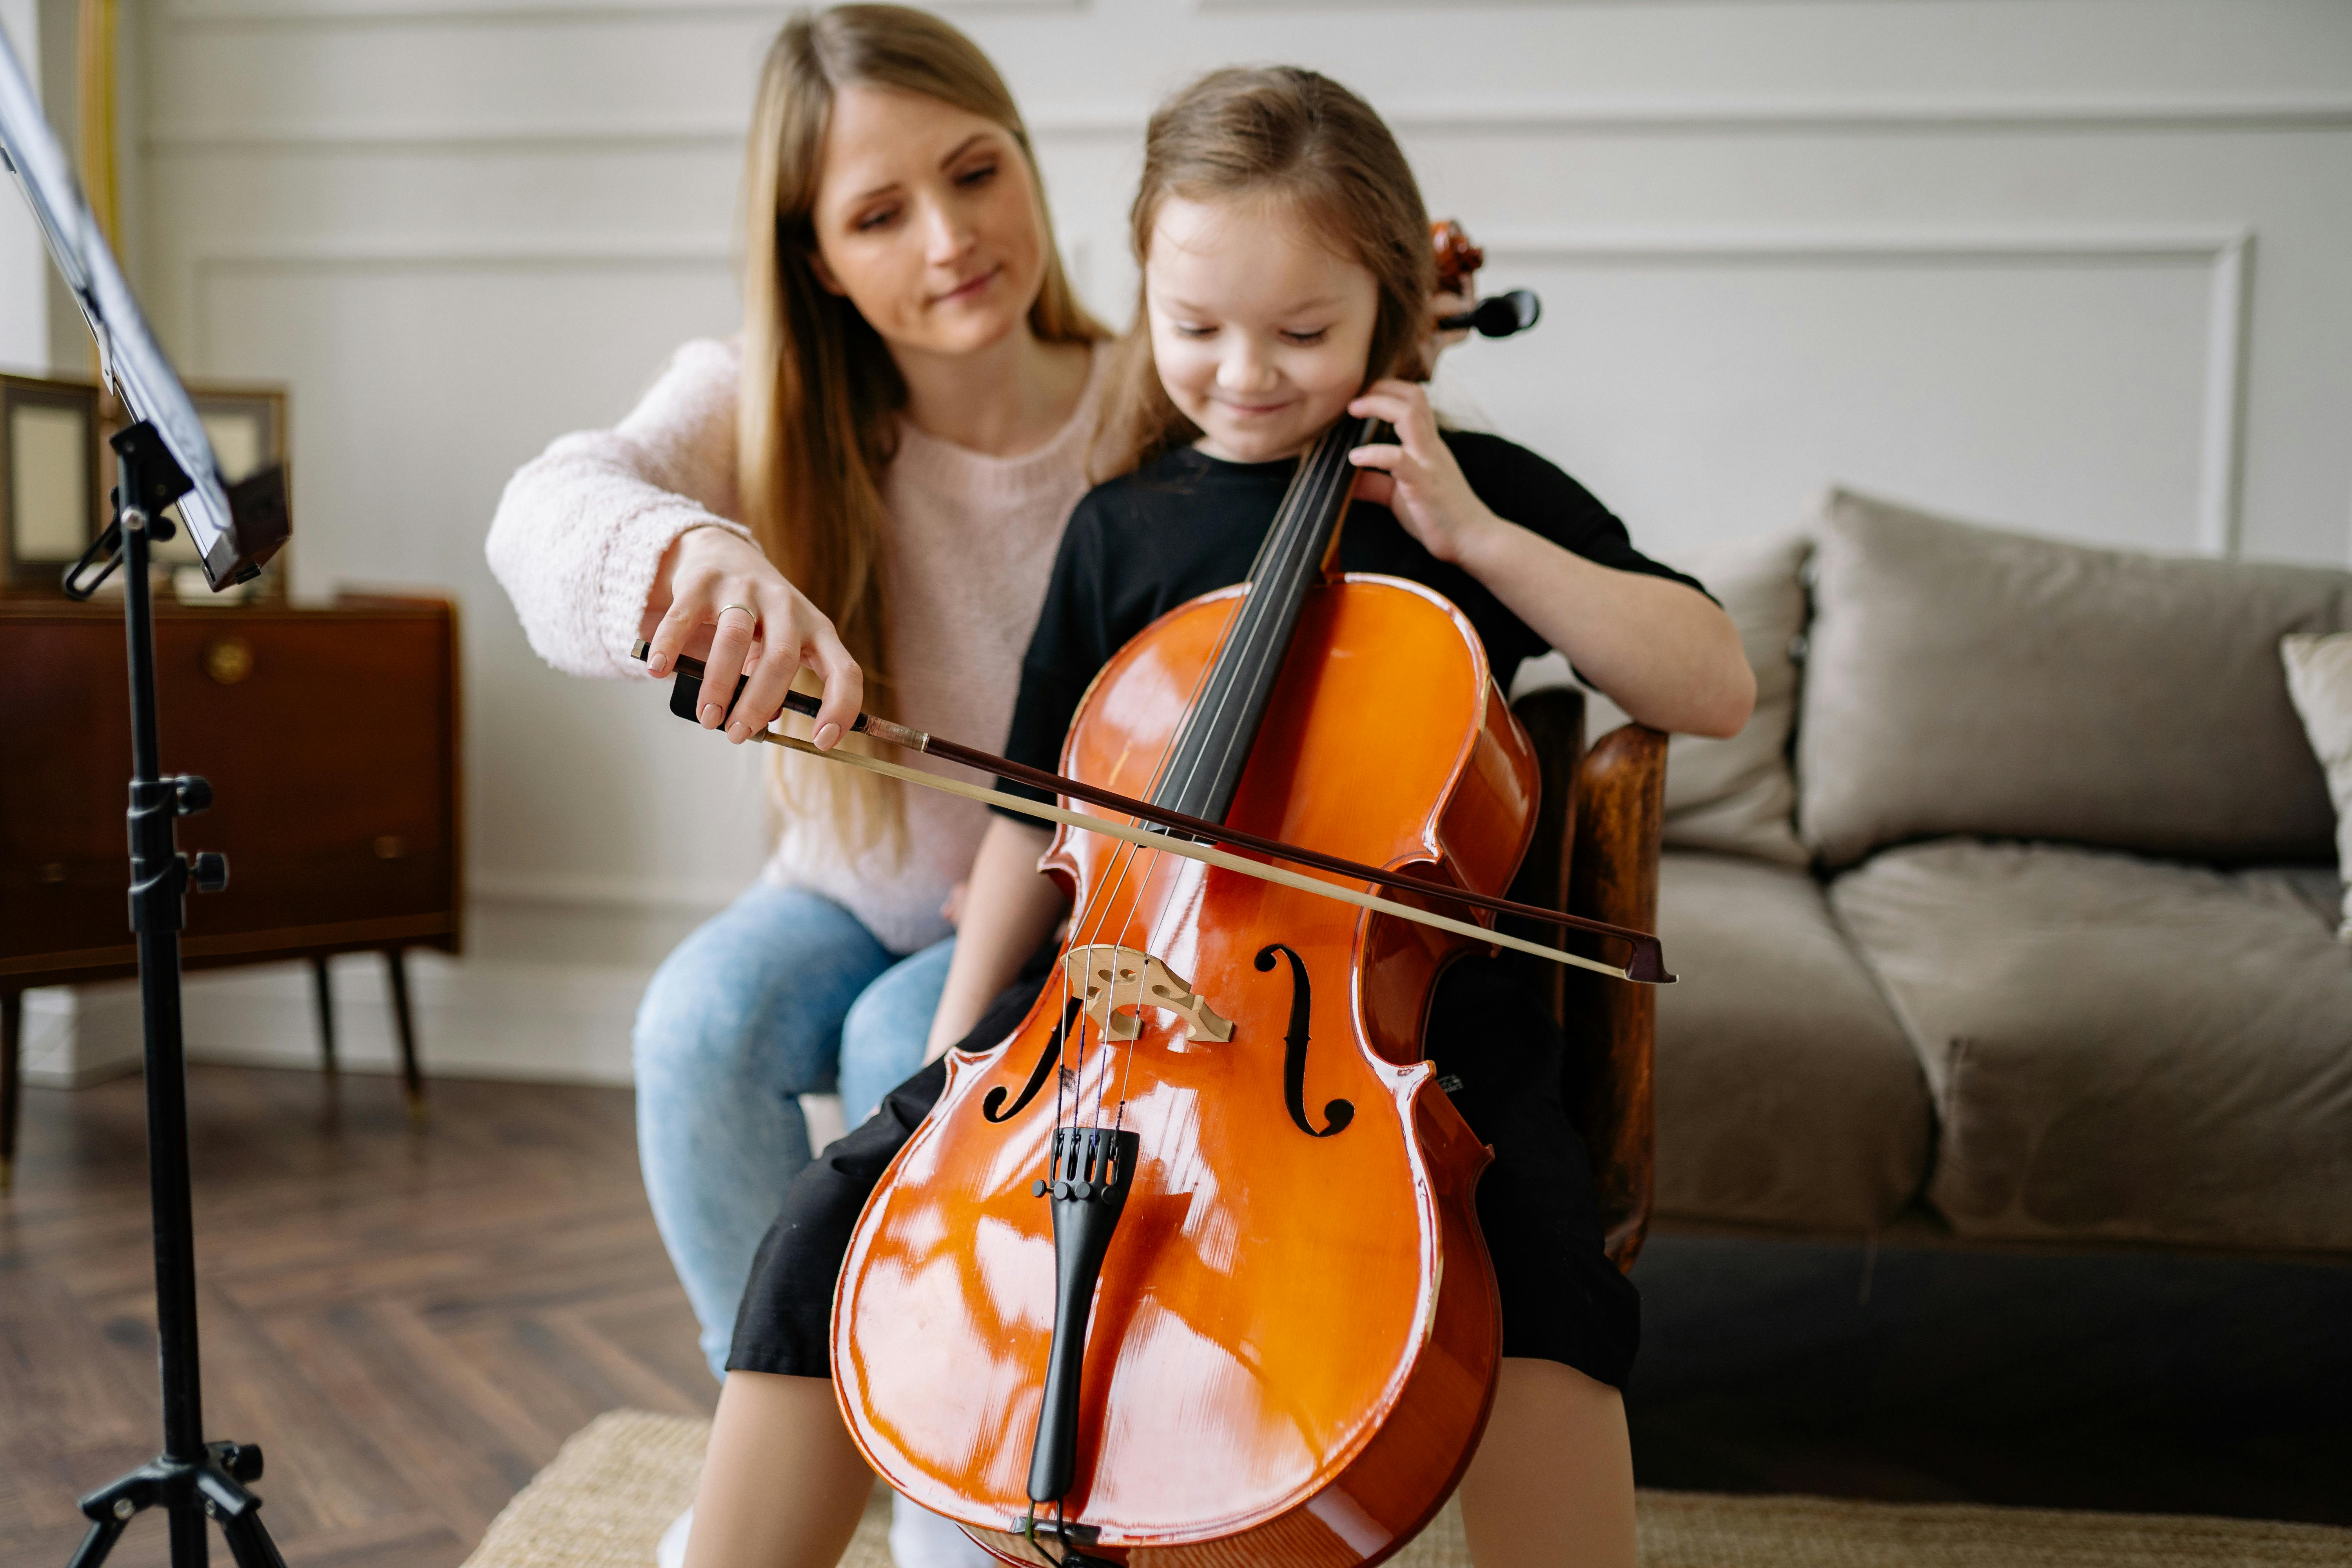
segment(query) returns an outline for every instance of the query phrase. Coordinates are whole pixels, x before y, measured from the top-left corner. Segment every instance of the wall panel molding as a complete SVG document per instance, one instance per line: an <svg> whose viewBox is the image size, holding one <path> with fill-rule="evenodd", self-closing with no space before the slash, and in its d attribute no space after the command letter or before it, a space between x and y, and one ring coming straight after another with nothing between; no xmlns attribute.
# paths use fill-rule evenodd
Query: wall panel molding
<svg viewBox="0 0 2352 1568"><path fill-rule="evenodd" d="M1499 228L1480 233L1487 256L1527 263L1649 267L1865 266L2194 265L2208 268L2205 377L2201 398L2196 542L2200 553L2232 558L2242 552L2245 389L2252 294L2252 229L2238 228L2076 229L1991 227L1873 232L1840 230L1627 231Z"/></svg>
<svg viewBox="0 0 2352 1568"><path fill-rule="evenodd" d="M1532 264L1654 268L1699 267L2199 266L2209 271L2196 531L2197 548L2209 555L2233 557L2241 550L2245 395L2254 233L2245 226L2111 229L1983 226L1942 229L1630 230L1502 227L1481 234L1489 258ZM251 271L576 270L698 268L730 264L731 247L723 236L673 240L606 236L572 241L445 239L278 243L195 251L187 257L183 288L199 365L205 363L205 294L213 278Z"/></svg>
<svg viewBox="0 0 2352 1568"><path fill-rule="evenodd" d="M1387 105L1382 114L1402 135L1577 133L1636 135L2000 133L2187 133L2352 131L2352 95L2239 99L2105 100L1903 99L1430 100ZM444 120L366 125L323 120L301 123L157 126L143 140L154 154L463 155L593 153L614 151L739 149L745 131L742 122L700 120L452 124ZM1138 108L1066 104L1029 114L1028 128L1040 140L1139 139L1147 115Z"/></svg>

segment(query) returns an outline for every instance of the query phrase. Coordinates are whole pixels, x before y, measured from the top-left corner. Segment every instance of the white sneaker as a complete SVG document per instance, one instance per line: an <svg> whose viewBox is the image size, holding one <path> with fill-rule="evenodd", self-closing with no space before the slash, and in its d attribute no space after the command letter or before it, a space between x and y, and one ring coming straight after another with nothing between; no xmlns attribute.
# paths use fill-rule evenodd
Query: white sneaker
<svg viewBox="0 0 2352 1568"><path fill-rule="evenodd" d="M655 1558L657 1568L683 1568L693 1520L693 1511L690 1506L667 1527L656 1548Z"/></svg>
<svg viewBox="0 0 2352 1568"><path fill-rule="evenodd" d="M897 1568L1003 1568L1002 1563L950 1521L914 1504L903 1496L894 1496L888 1540L891 1558Z"/></svg>

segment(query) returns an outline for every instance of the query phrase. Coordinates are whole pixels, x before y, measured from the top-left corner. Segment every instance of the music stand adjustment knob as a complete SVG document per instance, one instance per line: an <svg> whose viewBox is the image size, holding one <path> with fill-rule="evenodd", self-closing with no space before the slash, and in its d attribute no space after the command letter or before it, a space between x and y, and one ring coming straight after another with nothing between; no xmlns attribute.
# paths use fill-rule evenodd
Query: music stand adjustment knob
<svg viewBox="0 0 2352 1568"><path fill-rule="evenodd" d="M228 863L225 855L215 851L203 851L194 855L191 864L191 878L196 890L205 893L217 892L225 889L229 879Z"/></svg>
<svg viewBox="0 0 2352 1568"><path fill-rule="evenodd" d="M214 791L208 781L201 775L184 774L174 777L177 815L191 816L207 809L214 801Z"/></svg>

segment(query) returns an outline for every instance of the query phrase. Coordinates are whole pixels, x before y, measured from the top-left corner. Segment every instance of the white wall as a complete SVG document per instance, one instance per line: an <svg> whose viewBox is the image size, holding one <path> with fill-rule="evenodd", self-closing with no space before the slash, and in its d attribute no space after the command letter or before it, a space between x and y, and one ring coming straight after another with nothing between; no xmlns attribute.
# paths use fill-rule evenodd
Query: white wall
<svg viewBox="0 0 2352 1568"><path fill-rule="evenodd" d="M39 229L14 176L0 174L0 368L37 372L47 367L48 353L47 257ZM20 67L38 92L40 63L39 7L37 0L0 0L0 26Z"/></svg>
<svg viewBox="0 0 2352 1568"><path fill-rule="evenodd" d="M1153 99L1202 68L1231 60L1297 59L1361 88L1397 124L1435 211L1460 216L1489 247L1488 285L1541 289L1548 319L1530 339L1461 350L1446 371L1452 397L1576 471L1658 552L1787 524L1832 479L2006 524L2086 539L2304 561L2352 558L2352 8L2337 0L1538 0L1484 7L1234 0L1007 0L953 12L1005 68L1037 134L1066 249L1089 298L1123 319L1132 279L1121 237L1140 122ZM354 582L444 584L465 604L473 883L498 918L470 973L525 962L558 910L603 911L601 970L625 993L675 921L744 884L761 850L757 792L737 755L674 724L652 693L560 679L531 659L479 551L504 477L558 432L617 416L677 341L733 322L729 251L740 134L757 61L782 8L731 0L149 0L135 33L144 64L141 274L163 335L187 370L292 383L299 589Z"/></svg>

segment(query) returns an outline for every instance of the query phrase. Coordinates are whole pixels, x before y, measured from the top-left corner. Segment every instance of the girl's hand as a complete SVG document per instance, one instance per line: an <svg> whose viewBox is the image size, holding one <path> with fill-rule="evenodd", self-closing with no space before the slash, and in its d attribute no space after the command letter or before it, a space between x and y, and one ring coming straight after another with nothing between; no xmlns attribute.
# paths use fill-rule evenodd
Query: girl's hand
<svg viewBox="0 0 2352 1568"><path fill-rule="evenodd" d="M658 617L649 636L648 670L656 677L669 672L677 658L706 645L708 671L699 721L704 728L717 728L724 716L730 740L740 743L774 721L796 674L804 667L819 673L824 690L812 740L821 750L829 749L845 733L862 704L862 671L840 641L830 620L779 573L754 543L728 530L707 526L690 529L673 542L657 569L646 618ZM723 706L739 673L751 678L730 717Z"/></svg>
<svg viewBox="0 0 2352 1568"><path fill-rule="evenodd" d="M1393 378L1380 380L1347 406L1350 416L1381 417L1395 428L1396 443L1360 447L1351 451L1349 459L1360 468L1355 497L1389 507L1410 533L1441 561L1458 562L1479 536L1503 526L1502 521L1476 497L1439 433L1423 388L1414 384Z"/></svg>

